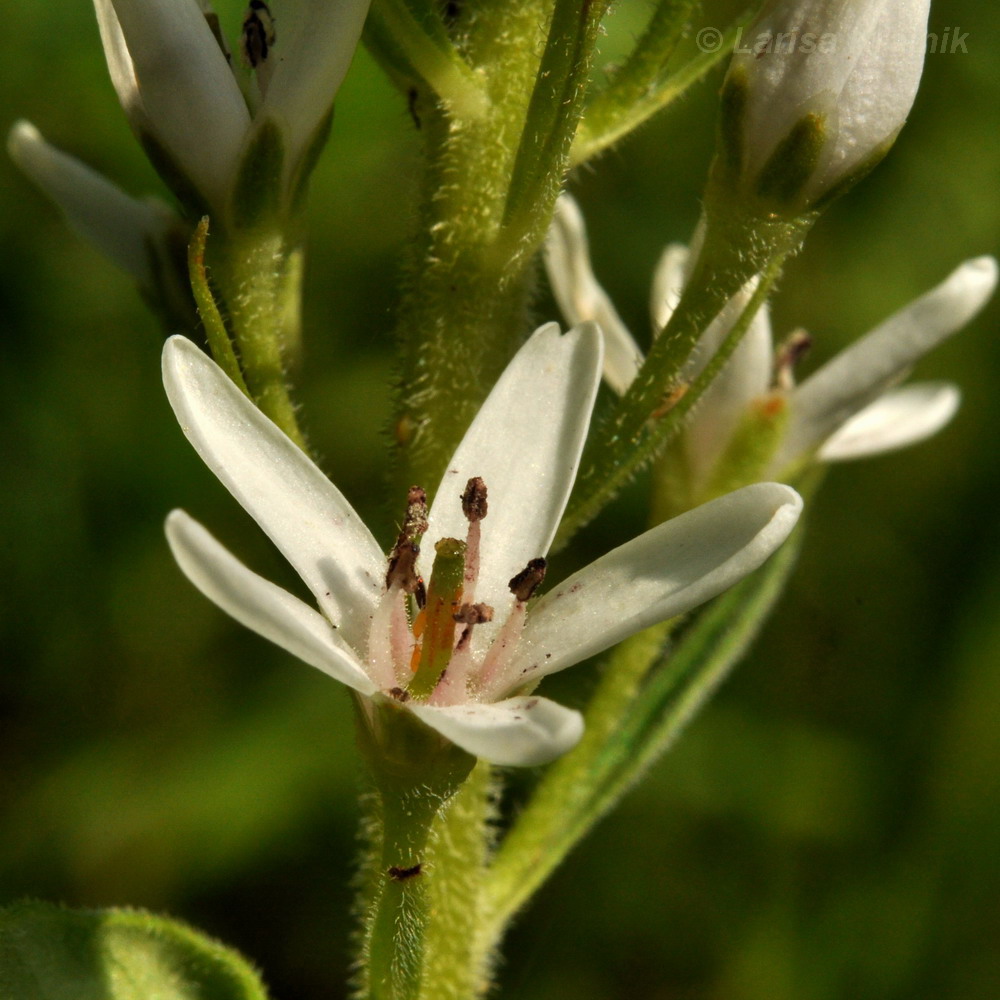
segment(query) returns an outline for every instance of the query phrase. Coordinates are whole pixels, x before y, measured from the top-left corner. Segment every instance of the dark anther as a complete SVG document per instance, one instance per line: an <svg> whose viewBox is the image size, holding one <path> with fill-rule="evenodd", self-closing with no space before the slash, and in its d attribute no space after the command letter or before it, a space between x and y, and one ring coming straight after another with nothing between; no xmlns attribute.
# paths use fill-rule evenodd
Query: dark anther
<svg viewBox="0 0 1000 1000"><path fill-rule="evenodd" d="M812 337L803 329L799 329L792 332L776 353L775 366L776 378L779 388L792 388L794 384L794 371L803 358L808 352L812 345Z"/></svg>
<svg viewBox="0 0 1000 1000"><path fill-rule="evenodd" d="M415 542L401 538L397 543L390 556L386 576L386 586L389 590L394 584L400 587L405 593L416 594L422 585L422 581L416 570L416 560L420 550Z"/></svg>
<svg viewBox="0 0 1000 1000"><path fill-rule="evenodd" d="M492 607L484 603L469 604L461 604L459 610L451 616L456 622L468 625L480 624L492 621L494 612Z"/></svg>
<svg viewBox="0 0 1000 1000"><path fill-rule="evenodd" d="M421 874L422 870L422 864L418 863L410 867L403 867L393 866L388 869L388 874L390 878L396 881L405 881Z"/></svg>
<svg viewBox="0 0 1000 1000"><path fill-rule="evenodd" d="M390 696L401 703L405 703L409 700L410 696L408 692L402 688L398 687L393 687L387 692Z"/></svg>
<svg viewBox="0 0 1000 1000"><path fill-rule="evenodd" d="M428 509L426 493L424 489L418 486L411 486L408 492L406 518L401 532L409 539L414 539L426 532L428 525Z"/></svg>
<svg viewBox="0 0 1000 1000"><path fill-rule="evenodd" d="M461 498L463 514L470 523L482 520L488 514L487 491L486 485L482 478L476 477L469 479Z"/></svg>
<svg viewBox="0 0 1000 1000"><path fill-rule="evenodd" d="M387 590L396 584L405 592L416 595L418 604L422 607L423 582L416 570L416 560L420 550L417 541L428 528L428 511L426 493L420 486L412 486L408 493L406 514L395 545L390 555L386 577Z"/></svg>
<svg viewBox="0 0 1000 1000"><path fill-rule="evenodd" d="M241 47L245 60L251 68L256 68L268 58L270 48L275 42L274 20L268 7L264 0L250 0L243 22L241 40Z"/></svg>
<svg viewBox="0 0 1000 1000"><path fill-rule="evenodd" d="M545 558L537 558L529 561L525 569L510 580L508 586L519 602L526 603L531 597L537 588L544 580L547 565Z"/></svg>

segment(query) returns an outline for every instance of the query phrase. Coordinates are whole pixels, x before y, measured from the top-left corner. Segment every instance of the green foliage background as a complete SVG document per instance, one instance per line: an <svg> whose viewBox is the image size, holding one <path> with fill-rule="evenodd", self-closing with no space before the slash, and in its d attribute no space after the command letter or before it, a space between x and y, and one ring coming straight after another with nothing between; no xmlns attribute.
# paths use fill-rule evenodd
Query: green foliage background
<svg viewBox="0 0 1000 1000"><path fill-rule="evenodd" d="M809 514L810 532L793 588L750 659L674 751L577 853L511 935L500 997L833 1000L837 998L994 998L1000 989L1000 514L998 306L995 302L974 325L924 363L918 374L961 382L966 402L955 424L929 445L833 472ZM3 161L0 394L4 421L0 714L0 903L29 895L85 906L131 904L172 912L238 947L261 964L279 1000L345 996L359 765L344 691L238 628L200 598L173 567L160 533L165 512L183 504L261 571L293 588L290 572L195 457L170 416L157 378L160 332L125 279L72 236L28 183ZM936 3L931 28L968 31L967 53L931 55L913 116L888 161L822 221L786 277L774 308L779 335L801 323L816 335L815 362L941 278L962 258L997 250L1000 233L1000 7L969 0ZM316 175L311 201L305 362L299 381L306 425L331 475L388 540L393 506L383 502L393 290L412 220L419 137L403 103L362 53L340 96L332 141ZM627 320L644 337L649 276L662 244L689 235L710 150L717 76L572 183L590 222L596 267ZM7 115L31 118L48 137L138 193L161 190L131 138L106 77L89 3L8 4L2 79ZM643 515L641 483L586 538L596 551L639 530ZM624 0L610 18L607 57L639 27L646 4ZM591 678L583 668L559 677L558 697L582 700ZM721 23L731 5L707 2L704 23ZM545 291L538 294L538 320L556 318Z"/></svg>

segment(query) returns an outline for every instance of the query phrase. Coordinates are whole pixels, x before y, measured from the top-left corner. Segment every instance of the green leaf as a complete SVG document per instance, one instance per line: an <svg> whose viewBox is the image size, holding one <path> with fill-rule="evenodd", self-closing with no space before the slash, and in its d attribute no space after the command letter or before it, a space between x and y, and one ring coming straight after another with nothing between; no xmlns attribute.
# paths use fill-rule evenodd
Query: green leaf
<svg viewBox="0 0 1000 1000"><path fill-rule="evenodd" d="M569 852L669 747L744 654L770 612L793 570L801 529L763 567L707 606L676 634L677 622L660 624L627 640L613 652L607 669L586 715L586 732L578 747L551 766L499 848L485 887L489 897L490 926L484 938L489 946L498 942L508 922L546 880Z"/></svg>
<svg viewBox="0 0 1000 1000"><path fill-rule="evenodd" d="M181 923L135 910L75 910L40 902L23 902L0 910L0 997L21 1000L237 1000L266 1000L267 992L253 968L236 953Z"/></svg>

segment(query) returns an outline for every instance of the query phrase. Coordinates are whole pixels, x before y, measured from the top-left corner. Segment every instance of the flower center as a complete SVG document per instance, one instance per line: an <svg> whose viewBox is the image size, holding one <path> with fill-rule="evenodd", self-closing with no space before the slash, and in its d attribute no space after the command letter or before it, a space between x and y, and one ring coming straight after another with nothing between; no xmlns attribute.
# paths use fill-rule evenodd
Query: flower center
<svg viewBox="0 0 1000 1000"><path fill-rule="evenodd" d="M396 698L453 703L490 695L518 643L525 618L525 605L545 576L545 559L534 559L508 583L516 603L479 663L474 662L472 638L474 627L494 620L494 607L475 600L480 566L481 523L488 513L487 490L482 478L470 478L460 500L468 526L465 540L447 537L437 541L430 577L426 585L417 568L421 538L429 526L426 493L421 487L410 488L405 517L387 565L386 590L373 619L369 645L375 679Z"/></svg>

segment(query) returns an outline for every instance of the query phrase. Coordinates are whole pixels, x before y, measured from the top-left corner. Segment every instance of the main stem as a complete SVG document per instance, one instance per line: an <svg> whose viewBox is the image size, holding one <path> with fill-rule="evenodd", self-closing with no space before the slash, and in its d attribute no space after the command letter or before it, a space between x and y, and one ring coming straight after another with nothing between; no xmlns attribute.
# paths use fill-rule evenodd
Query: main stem
<svg viewBox="0 0 1000 1000"><path fill-rule="evenodd" d="M423 960L423 941L428 919L428 895L425 853L431 825L446 800L429 789L416 786L405 791L398 787L379 789L382 838L379 869L376 878L373 912L368 941L369 997L373 1000L415 1000L419 995Z"/></svg>
<svg viewBox="0 0 1000 1000"><path fill-rule="evenodd" d="M425 170L417 235L399 308L397 334L401 359L395 422L401 488L417 482L433 485L440 479L448 460L486 395L524 338L529 326L529 306L534 280L533 248L511 243L510 230L504 219L511 179L546 36L546 3L470 3L455 36L466 60L483 82L489 105L484 113L466 118L425 93L415 105L425 142Z"/></svg>
<svg viewBox="0 0 1000 1000"><path fill-rule="evenodd" d="M449 883L454 877L446 850L428 854L432 828L444 815L473 768L475 760L423 724L405 709L389 701L356 699L359 745L366 759L374 788L374 811L369 827L373 848L366 859L360 906L365 920L360 961L361 995L367 1000L417 1000L422 996L430 968L426 936L434 914L432 904L441 905L442 894L436 882ZM473 867L481 868L481 859L476 858Z"/></svg>

